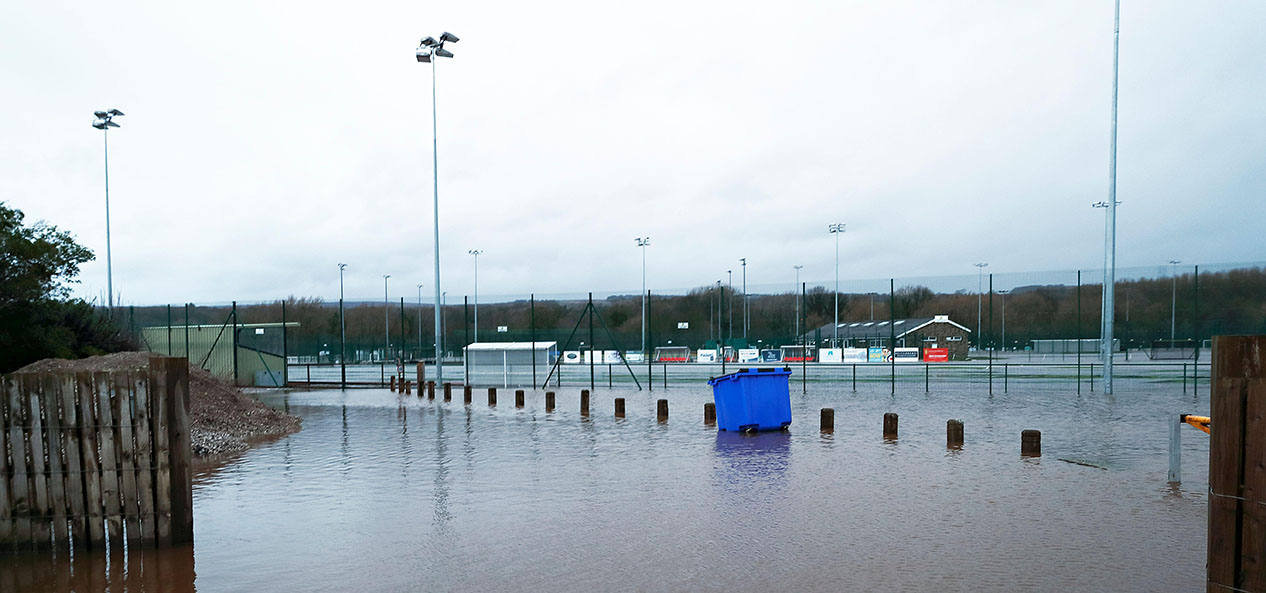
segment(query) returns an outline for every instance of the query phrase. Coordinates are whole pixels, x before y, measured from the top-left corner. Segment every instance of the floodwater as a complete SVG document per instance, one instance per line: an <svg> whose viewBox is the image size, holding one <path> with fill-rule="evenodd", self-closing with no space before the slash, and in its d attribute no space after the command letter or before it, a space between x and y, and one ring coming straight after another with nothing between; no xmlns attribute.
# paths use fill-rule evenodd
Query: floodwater
<svg viewBox="0 0 1266 593"><path fill-rule="evenodd" d="M807 395L792 390L794 421L790 432L745 436L719 432L702 424L702 406L711 397L707 385L653 391L596 390L587 420L578 414L579 387L558 390L558 411L545 413L543 392L528 392L526 408L515 409L513 391L499 390L499 405L489 408L485 390L475 390L473 404L428 399L377 390L295 392L262 396L265 402L302 416L305 429L198 473L195 479L195 545L113 558L0 557L0 587L6 591L668 591L885 590L912 591L1172 591L1201 589L1204 583L1208 436L1185 426L1182 487L1166 485L1169 415L1208 412L1207 386L1198 396L1137 383L1113 396L1031 384L992 396L977 386L949 388L853 391L846 385L811 385ZM1020 430L1033 428L1043 432L1043 457L1020 458ZM960 451L945 450L945 420L964 420L966 446ZM884 412L900 413L900 439L885 442L880 431ZM835 407L836 433L818 433L818 409ZM670 399L671 417L665 424L654 419L656 398ZM613 419L613 397L628 398L628 418Z"/></svg>

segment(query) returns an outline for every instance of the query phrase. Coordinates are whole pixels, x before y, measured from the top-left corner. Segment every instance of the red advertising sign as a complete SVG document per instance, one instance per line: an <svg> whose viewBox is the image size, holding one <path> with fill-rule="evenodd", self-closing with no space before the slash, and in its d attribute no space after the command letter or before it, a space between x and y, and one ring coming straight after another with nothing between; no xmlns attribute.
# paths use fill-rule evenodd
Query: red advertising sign
<svg viewBox="0 0 1266 593"><path fill-rule="evenodd" d="M949 356L949 348L924 348L924 362L948 362Z"/></svg>

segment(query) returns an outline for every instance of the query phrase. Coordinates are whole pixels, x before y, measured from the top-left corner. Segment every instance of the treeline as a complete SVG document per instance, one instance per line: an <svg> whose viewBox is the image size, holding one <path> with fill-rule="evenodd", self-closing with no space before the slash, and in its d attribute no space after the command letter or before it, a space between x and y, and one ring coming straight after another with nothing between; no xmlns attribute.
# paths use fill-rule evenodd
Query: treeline
<svg viewBox="0 0 1266 593"><path fill-rule="evenodd" d="M68 285L74 282L81 264L94 259L92 252L76 243L71 235L41 221L31 225L24 224L24 213L0 203L0 372L9 372L43 358L77 358L133 348L128 335L121 332L108 316L98 314L90 303L69 297Z"/></svg>
<svg viewBox="0 0 1266 593"><path fill-rule="evenodd" d="M845 322L946 315L972 330L975 343L978 322L985 341L1001 346L1004 318L1007 348L1021 348L1034 339L1095 338L1099 333L1101 284L1080 286L1054 285L1017 287L1008 294L936 293L924 286L903 286L888 294L840 294L840 319ZM1203 338L1226 333L1266 333L1266 269L1251 268L1200 274L1198 291L1194 274L1170 278L1119 281L1116 293L1116 334L1126 345L1143 346L1170 337L1172 314L1175 338ZM593 343L600 348L635 350L641 347L642 299L635 295L609 297L595 302L598 312L591 341L584 301L519 301L479 305L479 341L529 341L534 333L536 340L566 341L575 326L572 344ZM699 347L718 337L742 344L742 294L725 288L701 287L684 295L652 296L650 303L648 347L672 344ZM433 355L433 307L406 303L401 305L359 304L345 308L348 351L382 349L389 338L390 350L425 356ZM313 355L322 350L337 352L340 335L337 304L316 299L291 297L285 300L285 319L300 325L288 332L288 353ZM794 343L797 325L797 294L750 295L747 303L750 314L746 343L775 346ZM474 339L474 310L459 304L444 307L445 351L459 353L462 345ZM810 332L833 320L834 293L819 286L805 294L801 330ZM270 323L282 321L282 300L273 303L238 307L239 323ZM223 324L229 320L229 307L189 307L190 324ZM166 324L166 307L134 308L129 323L135 327ZM172 307L172 324L184 324L185 306Z"/></svg>

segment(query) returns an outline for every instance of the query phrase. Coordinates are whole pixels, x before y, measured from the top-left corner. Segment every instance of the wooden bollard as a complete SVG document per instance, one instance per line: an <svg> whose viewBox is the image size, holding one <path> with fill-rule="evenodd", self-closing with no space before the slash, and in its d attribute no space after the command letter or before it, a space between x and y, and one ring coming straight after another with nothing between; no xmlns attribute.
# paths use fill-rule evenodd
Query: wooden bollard
<svg viewBox="0 0 1266 593"><path fill-rule="evenodd" d="M407 394L411 394L411 387L412 385L411 381L406 380L404 383L404 393Z"/></svg>
<svg viewBox="0 0 1266 593"><path fill-rule="evenodd" d="M444 401L451 401L451 387L452 387L451 383L445 382L443 385L443 397Z"/></svg>
<svg viewBox="0 0 1266 593"><path fill-rule="evenodd" d="M552 412L555 407L555 392L551 391L547 391L545 395L545 408L546 412Z"/></svg>
<svg viewBox="0 0 1266 593"><path fill-rule="evenodd" d="M954 449L958 449L963 446L964 438L964 432L963 421L951 419L947 421L947 448Z"/></svg>
<svg viewBox="0 0 1266 593"><path fill-rule="evenodd" d="M425 381L425 367L424 363L419 362L416 366L416 372L417 382L420 390Z"/></svg>
<svg viewBox="0 0 1266 593"><path fill-rule="evenodd" d="M488 406L495 406L497 402L497 391L495 387L488 387Z"/></svg>
<svg viewBox="0 0 1266 593"><path fill-rule="evenodd" d="M668 419L669 414L668 399L659 399L657 402L657 420L662 422Z"/></svg>
<svg viewBox="0 0 1266 593"><path fill-rule="evenodd" d="M515 408L523 408L525 404L525 391L520 389L515 391Z"/></svg>
<svg viewBox="0 0 1266 593"><path fill-rule="evenodd" d="M898 414L894 413L885 413L883 420L883 437L886 439L894 439L898 438Z"/></svg>
<svg viewBox="0 0 1266 593"><path fill-rule="evenodd" d="M1023 430L1021 436L1021 455L1027 457L1041 457L1041 432L1037 430Z"/></svg>
<svg viewBox="0 0 1266 593"><path fill-rule="evenodd" d="M396 379L395 375L391 375L393 376L390 376L390 387L389 387L392 392L396 392Z"/></svg>
<svg viewBox="0 0 1266 593"><path fill-rule="evenodd" d="M834 408L821 408L820 432L825 433L833 433L834 429Z"/></svg>
<svg viewBox="0 0 1266 593"><path fill-rule="evenodd" d="M580 397L580 414L584 417L589 415L590 394L589 390L581 390Z"/></svg>
<svg viewBox="0 0 1266 593"><path fill-rule="evenodd" d="M716 419L715 403L710 402L704 404L704 412L703 414L705 425L715 425Z"/></svg>
<svg viewBox="0 0 1266 593"><path fill-rule="evenodd" d="M615 417L620 418L625 418L625 398L616 398L614 401L615 410L614 413Z"/></svg>
<svg viewBox="0 0 1266 593"><path fill-rule="evenodd" d="M430 380L427 384L427 389L428 399L435 399L435 382Z"/></svg>
<svg viewBox="0 0 1266 593"><path fill-rule="evenodd" d="M469 385L465 385L463 389L464 403L469 405L472 401L472 387Z"/></svg>

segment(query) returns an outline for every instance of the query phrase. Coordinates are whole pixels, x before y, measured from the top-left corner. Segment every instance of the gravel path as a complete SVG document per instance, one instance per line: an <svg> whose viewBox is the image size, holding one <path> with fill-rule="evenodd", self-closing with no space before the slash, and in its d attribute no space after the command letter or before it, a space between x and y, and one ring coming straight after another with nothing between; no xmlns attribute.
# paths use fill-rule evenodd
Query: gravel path
<svg viewBox="0 0 1266 593"><path fill-rule="evenodd" d="M278 436L298 431L301 427L300 419L268 407L248 396L227 382L196 366L190 365L191 444L193 456L198 460L239 452L249 448L250 442L272 436ZM143 352L124 352L76 360L44 359L22 368L18 372L59 372L148 370L150 358L160 355Z"/></svg>

